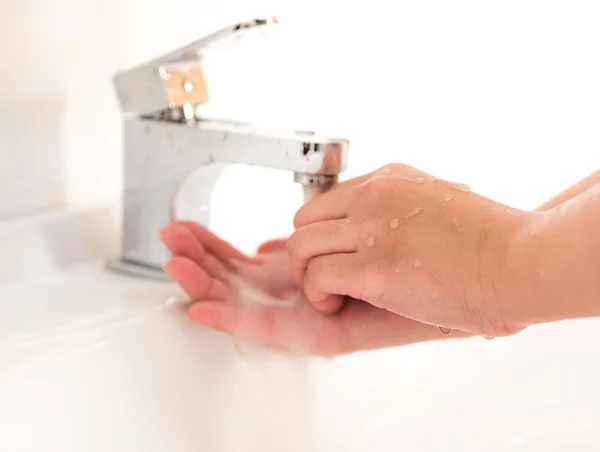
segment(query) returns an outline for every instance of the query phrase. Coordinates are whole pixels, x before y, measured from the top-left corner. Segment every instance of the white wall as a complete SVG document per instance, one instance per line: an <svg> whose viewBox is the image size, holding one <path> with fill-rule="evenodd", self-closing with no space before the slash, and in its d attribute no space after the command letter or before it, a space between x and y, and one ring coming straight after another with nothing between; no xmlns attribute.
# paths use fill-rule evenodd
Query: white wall
<svg viewBox="0 0 600 452"><path fill-rule="evenodd" d="M599 166L600 126L600 8L594 0L566 2L528 0L496 2L432 0L390 3L379 0L354 5L340 1L223 0L215 1L172 0L167 2L132 0L23 0L0 5L0 218L66 205L117 204L119 195L121 168L119 115L109 79L116 70L146 60L240 18L274 14L296 39L287 44L287 54L271 58L266 68L212 62L210 73L214 102L206 111L267 121L288 118L291 125L317 124L326 133L346 135L352 140L351 176L391 161L403 161L438 174L470 183L475 190L518 207L529 208ZM276 90L274 79L288 83Z"/></svg>

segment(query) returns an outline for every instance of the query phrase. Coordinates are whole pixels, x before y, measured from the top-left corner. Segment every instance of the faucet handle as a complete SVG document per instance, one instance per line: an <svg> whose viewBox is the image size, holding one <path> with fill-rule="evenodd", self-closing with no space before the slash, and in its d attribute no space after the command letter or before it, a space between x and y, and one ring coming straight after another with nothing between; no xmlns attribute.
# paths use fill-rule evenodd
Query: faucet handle
<svg viewBox="0 0 600 452"><path fill-rule="evenodd" d="M274 17L266 17L268 18L254 19L237 23L233 25L223 28L204 37L166 54L152 61L151 64L157 65L190 61L198 61L210 53L216 50L229 47L239 40L244 39L261 36L270 31L273 25L278 24L278 20Z"/></svg>
<svg viewBox="0 0 600 452"><path fill-rule="evenodd" d="M201 61L206 55L216 50L228 47L239 40L263 34L279 22L274 16L240 22L212 33L202 38L131 69L117 72L113 78L113 83L116 90L121 112L142 115L151 115L187 105L197 105L208 101L208 93Z"/></svg>

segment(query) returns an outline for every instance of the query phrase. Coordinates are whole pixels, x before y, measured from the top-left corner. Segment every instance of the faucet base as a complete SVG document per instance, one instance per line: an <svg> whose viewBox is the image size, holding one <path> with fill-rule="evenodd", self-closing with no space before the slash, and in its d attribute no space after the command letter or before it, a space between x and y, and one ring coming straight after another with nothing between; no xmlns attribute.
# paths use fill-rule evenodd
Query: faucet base
<svg viewBox="0 0 600 452"><path fill-rule="evenodd" d="M136 277L136 278L150 280L164 282L172 282L172 279L161 269L144 265L139 263L128 261L122 258L114 258L106 262L105 267L108 271L122 275Z"/></svg>

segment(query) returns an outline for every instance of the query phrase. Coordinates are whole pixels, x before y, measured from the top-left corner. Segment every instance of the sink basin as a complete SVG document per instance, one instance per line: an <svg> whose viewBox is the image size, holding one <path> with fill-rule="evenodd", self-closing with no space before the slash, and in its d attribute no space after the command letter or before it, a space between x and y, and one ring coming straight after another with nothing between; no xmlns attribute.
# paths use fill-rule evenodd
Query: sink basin
<svg viewBox="0 0 600 452"><path fill-rule="evenodd" d="M299 406L307 403L294 381L307 367L307 360L288 359L247 349L225 336L189 322L184 316L185 300L175 285L131 279L105 272L102 262L80 266L37 281L0 286L0 450L13 451L198 451L272 450L264 447L273 439L269 429L280 415L270 410L299 409L306 416L295 414L280 422L279 433L289 432L277 441L275 448L292 441L284 450L307 450L298 438L293 438L290 433L302 431L301 423L311 419L310 413Z"/></svg>
<svg viewBox="0 0 600 452"><path fill-rule="evenodd" d="M434 342L331 359L294 359L236 346L230 338L186 321L180 295L176 285L130 279L105 272L102 262L80 266L40 280L0 286L0 450L13 451L226 451L292 451L296 450L395 451L401 448L413 451L556 451L576 446L577 450L599 450L600 438L597 433L600 371L596 355L598 320L568 322L533 328L514 337L489 341L477 338L444 343Z"/></svg>
<svg viewBox="0 0 600 452"><path fill-rule="evenodd" d="M20 277L0 280L0 451L101 452L231 452L419 451L458 451L462 452L599 450L600 364L596 358L600 319L558 323L532 328L512 337L489 341L480 338L432 342L329 359L292 358L236 345L229 337L188 322L184 314L185 300L175 284L138 280L106 272L103 261L87 260L79 265L66 265L65 249L73 262L85 260L92 249L84 240L74 245L74 228L54 228L44 235L24 234L20 243L15 243L15 230L24 231L21 223L3 236L15 252L0 267L14 271L16 255ZM62 237L70 247L54 244L45 260L26 247L35 239L42 244L50 238ZM98 225L97 216L77 221L78 225ZM53 261L62 264L56 272L47 271ZM40 264L32 268L32 259Z"/></svg>

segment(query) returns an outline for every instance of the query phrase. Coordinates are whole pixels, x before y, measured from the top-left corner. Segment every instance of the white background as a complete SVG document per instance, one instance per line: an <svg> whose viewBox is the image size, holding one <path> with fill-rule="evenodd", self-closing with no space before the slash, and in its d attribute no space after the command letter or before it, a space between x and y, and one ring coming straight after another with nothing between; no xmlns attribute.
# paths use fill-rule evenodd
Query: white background
<svg viewBox="0 0 600 452"><path fill-rule="evenodd" d="M214 115L286 123L295 128L316 127L325 134L347 136L351 141L350 177L393 161L406 162L443 177L469 183L475 191L519 208L532 208L599 166L600 125L600 5L594 1L373 1L353 5L343 1L156 0L0 0L0 219L71 207L103 205L118 213L121 171L120 118L110 80L114 73L193 40L234 21L262 15L277 15L288 35L256 53L249 48L206 64L213 101L203 110ZM232 438L231 450L270 450L257 440L254 448L245 443L244 428L258 424L267 444L275 431L288 440L295 436L270 427L275 420L301 431L294 421L305 414L290 397L303 398L284 361L274 361L273 384L264 385L265 372L230 365L231 345L177 317L160 316L110 332L88 349L86 338L98 332L80 319L123 319L152 300L162 305L167 295L131 280L116 280L110 275L97 272L68 274L61 281L2 288L3 346L10 345L11 331L23 331L39 338L55 331L65 339L14 371L1 387L4 450L80 450L92 444L103 450L165 450L207 450L206 430L222 441ZM566 450L566 445L597 446L598 367L596 322L535 329L505 340L423 344L419 347L361 355L336 362L319 382L317 421L325 438L321 450L449 450ZM249 247L248 230L270 236L287 223L300 193L285 174L266 179L235 168L218 188L227 208L240 216L218 215L219 228ZM63 234L49 234L71 254L83 253L71 228ZM30 260L16 242L0 249L0 257L22 254L23 269L45 265ZM43 248L47 238L43 233L38 241L27 241L27 246ZM230 399L242 400L223 412L215 409ZM0 365L12 366L10 346ZM5 234L10 242L24 221ZM285 416L274 414L285 404ZM131 425L121 423L133 413Z"/></svg>
<svg viewBox="0 0 600 452"><path fill-rule="evenodd" d="M214 99L207 108L216 114L265 121L285 119L292 127L315 124L325 134L341 134L351 139L351 164L348 176L371 170L389 161L407 162L442 176L469 183L474 190L516 207L533 208L543 200L598 167L600 108L600 6L595 1L453 1L385 2L381 0L353 4L341 1L193 0L147 1L65 0L3 0L0 11L0 218L65 206L99 204L118 205L121 171L120 118L110 80L115 71L137 64L237 20L262 15L276 15L287 32L286 53L273 53L265 67L227 64L207 69Z"/></svg>

